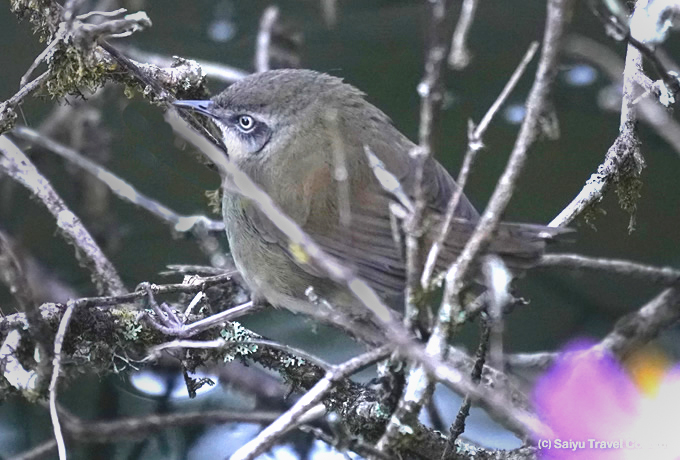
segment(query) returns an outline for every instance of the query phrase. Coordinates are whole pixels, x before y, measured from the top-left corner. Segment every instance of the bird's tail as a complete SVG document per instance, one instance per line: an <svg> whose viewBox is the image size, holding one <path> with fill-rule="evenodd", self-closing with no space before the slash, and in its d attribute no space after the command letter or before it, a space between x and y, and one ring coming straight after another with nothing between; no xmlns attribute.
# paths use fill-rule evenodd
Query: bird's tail
<svg viewBox="0 0 680 460"><path fill-rule="evenodd" d="M510 269L526 269L535 265L544 253L548 244L564 240L566 235L572 233L572 229L520 223L501 223L489 246L488 253L496 254L500 256ZM449 232L450 237L445 241L445 248L442 259L450 263L456 258L475 229L477 223L461 219L455 219Z"/></svg>

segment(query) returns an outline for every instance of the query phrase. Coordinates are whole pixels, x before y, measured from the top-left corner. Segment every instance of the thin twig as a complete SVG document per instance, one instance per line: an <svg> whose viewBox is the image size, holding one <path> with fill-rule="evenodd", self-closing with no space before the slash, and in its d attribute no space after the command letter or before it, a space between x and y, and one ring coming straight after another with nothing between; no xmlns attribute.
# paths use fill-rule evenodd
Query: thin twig
<svg viewBox="0 0 680 460"><path fill-rule="evenodd" d="M456 70L463 70L469 63L471 58L471 54L468 48L467 41L469 34L479 2L479 0L464 0L458 22L455 29L452 39L451 50L448 57L448 63L450 67Z"/></svg>
<svg viewBox="0 0 680 460"><path fill-rule="evenodd" d="M430 36L428 40L423 79L418 86L418 92L421 98L418 144L427 156L433 154L435 142L434 137L438 129L440 114L444 98L444 74L445 70L444 63L450 46L448 39L450 32L450 25L447 19L450 4L450 0L436 0L429 2L430 18L428 29Z"/></svg>
<svg viewBox="0 0 680 460"><path fill-rule="evenodd" d="M50 439L34 447L29 450L12 457L8 460L37 460L44 459L48 455L52 453L57 447L56 440Z"/></svg>
<svg viewBox="0 0 680 460"><path fill-rule="evenodd" d="M220 410L165 414L154 414L137 417L119 418L113 421L83 420L72 415L64 414L64 409L58 410L62 416L63 428L68 438L83 443L96 443L119 442L123 439L141 439L173 427L230 423L268 423L280 416L280 412L269 412L257 411L239 412ZM39 451L35 448L11 458L11 460L26 460L42 457L56 448L56 443L52 440L40 446Z"/></svg>
<svg viewBox="0 0 680 460"><path fill-rule="evenodd" d="M279 8L276 6L269 6L264 11L261 17L257 36L255 58L255 68L258 73L270 70L272 41L273 28L278 20L279 14Z"/></svg>
<svg viewBox="0 0 680 460"><path fill-rule="evenodd" d="M404 221L406 258L405 321L408 328L430 332L429 307L422 300L420 281L424 266L424 238L423 223L428 206L424 186L424 169L435 149L435 135L438 130L445 90L444 85L445 60L450 46L451 22L447 18L451 3L449 0L435 0L427 3L429 14L427 48L423 78L417 87L420 98L420 110L418 146L409 153L415 160L415 176L413 193L415 206ZM411 419L414 412L418 413L419 407L413 411L409 401L411 395L407 392L412 383L408 379L408 384L400 399L396 409L389 421L382 436L376 446L381 452L387 453L395 441L400 435L404 420ZM427 376L423 376L424 383L423 400L430 396L435 386Z"/></svg>
<svg viewBox="0 0 680 460"><path fill-rule="evenodd" d="M77 306L77 302L70 301L60 322L54 342L54 353L52 375L49 387L49 405L54 434L57 444L57 448L60 460L67 460L66 448L57 410L57 399L58 379L61 371L62 351L63 344L70 320Z"/></svg>
<svg viewBox="0 0 680 460"><path fill-rule="evenodd" d="M215 314L185 326L183 337L189 337L211 328L218 324L228 321L231 321L239 317L259 311L263 307L250 301Z"/></svg>
<svg viewBox="0 0 680 460"><path fill-rule="evenodd" d="M142 85L143 88L152 90L159 101L171 102L175 100L175 97L164 88L160 84L155 78L151 78L147 73L143 72L137 63L128 58L115 47L103 40L99 44L103 49L107 51L114 61L115 61L132 76L138 79Z"/></svg>
<svg viewBox="0 0 680 460"><path fill-rule="evenodd" d="M6 101L0 104L0 134L6 132L9 128L16 115L14 111L19 104L29 95L41 87L51 76L49 71L46 71L27 84L20 87L19 91Z"/></svg>
<svg viewBox="0 0 680 460"><path fill-rule="evenodd" d="M549 0L547 19L542 51L535 79L527 100L527 112L505 170L499 180L485 211L481 217L477 228L456 262L448 272L446 278L447 282L444 301L442 305L442 318L449 318L452 298L459 293L465 276L471 267L478 254L488 246L495 231L498 227L502 214L511 198L517 181L528 157L527 152L538 133L540 119L544 113L549 92L557 72L557 61L562 39L573 0Z"/></svg>
<svg viewBox="0 0 680 460"><path fill-rule="evenodd" d="M424 67L424 75L417 88L420 99L420 111L418 145L410 154L415 160L414 206L404 224L406 253L406 294L405 317L408 325L419 325L420 329L429 329L428 313L425 305L414 300L423 297L418 294L421 289L420 282L424 266L423 245L423 221L427 207L427 203L423 186L425 165L436 150L436 134L439 129L442 107L445 93L444 80L446 68L445 61L450 46L451 24L447 17L450 9L451 0L437 0L429 2L429 14L427 52ZM395 430L388 426L386 436Z"/></svg>
<svg viewBox="0 0 680 460"><path fill-rule="evenodd" d="M480 321L480 327L481 331L480 340L475 357L475 364L472 373L471 378L473 382L478 384L480 382L486 359L491 329L490 325L488 321ZM472 402L469 396L465 395L464 399L454 422L450 428L447 448L442 455L442 459L445 459L448 451L456 451L456 442L459 437L465 430L465 422L469 414Z"/></svg>
<svg viewBox="0 0 680 460"><path fill-rule="evenodd" d="M43 135L36 131L24 126L16 126L12 132L13 135L51 151L86 171L101 181L118 197L144 209L161 220L172 226L177 231L186 231L194 226L189 223L204 225L211 232L224 232L224 222L213 220L203 216L191 216L181 215L157 201L143 194L130 184L105 168L74 150Z"/></svg>
<svg viewBox="0 0 680 460"><path fill-rule="evenodd" d="M539 46L539 41L532 41L522 59L497 98L486 113L475 129L472 137L472 141L480 142L488 126L499 109L513 90L526 70L526 68L533 58Z"/></svg>
<svg viewBox="0 0 680 460"><path fill-rule="evenodd" d="M556 74L558 56L567 21L572 5L572 0L552 0L548 2L546 26L543 42L543 47L535 79L527 100L527 112L506 167L475 230L455 264L446 273L446 285L437 326L428 346L433 352L438 349L440 354L446 342L445 337L451 321L455 316L455 312L461 310L457 306L459 294L464 286L464 281L475 260L488 245L499 224L503 213L512 196L518 179L528 157L528 149L537 136L540 120L546 108L548 95Z"/></svg>
<svg viewBox="0 0 680 460"><path fill-rule="evenodd" d="M600 271L606 273L641 279L657 284L672 285L680 282L680 270L670 267L659 267L647 265L631 261L614 259L593 258L576 254L546 254L539 262L537 266L542 267L557 267L575 270L583 270Z"/></svg>
<svg viewBox="0 0 680 460"><path fill-rule="evenodd" d="M515 87L529 63L533 58L538 48L538 42L534 41L531 45L499 95L476 127L469 125L468 146L457 180L458 187L447 204L444 222L439 233L428 254L421 280L422 287L427 288L430 284L430 280L435 269L439 253L449 233L452 221L464 190L470 170L478 152L483 146L482 138L488 126L499 109Z"/></svg>
<svg viewBox="0 0 680 460"><path fill-rule="evenodd" d="M63 32L61 29L57 34L43 51L37 56L24 74L20 80L20 87L24 87L29 84L29 79L35 70L42 62L46 60L63 38Z"/></svg>
<svg viewBox="0 0 680 460"><path fill-rule="evenodd" d="M548 4L548 14L543 44L543 49L534 84L529 95L527 106L527 113L505 171L500 179L485 212L482 216L479 224L456 262L448 272L444 298L440 307L439 317L433 333L426 346L426 354L430 356L442 356L445 352L451 322L459 308L454 308L465 277L477 256L488 245L495 230L499 224L502 213L510 199L517 179L525 163L528 148L537 135L538 122L543 112L549 90L556 73L556 65L559 46L565 27L565 22L570 5L570 0L550 0ZM421 361L421 366L411 372L403 403L396 410L417 413L428 393L426 389L426 371ZM393 417L398 423L399 417Z"/></svg>
<svg viewBox="0 0 680 460"><path fill-rule="evenodd" d="M464 285L465 278L479 254L488 246L495 231L500 223L500 218L512 195L518 178L526 161L528 148L537 136L540 118L544 112L549 91L557 71L557 59L561 41L572 4L571 0L549 0L547 8L547 17L542 52L534 82L527 101L527 113L505 170L476 229L456 262L447 272L444 296L439 312L439 316L432 335L428 342L424 353L431 359L436 356L445 356L451 323L461 309L458 305L458 296ZM404 397L400 403L388 426L395 425L395 431L405 413L417 413L428 395L428 374L433 375L432 369L426 369L427 360L424 356L420 361L420 366L411 371ZM466 384L470 391L475 391L474 385ZM517 421L517 413L512 416Z"/></svg>

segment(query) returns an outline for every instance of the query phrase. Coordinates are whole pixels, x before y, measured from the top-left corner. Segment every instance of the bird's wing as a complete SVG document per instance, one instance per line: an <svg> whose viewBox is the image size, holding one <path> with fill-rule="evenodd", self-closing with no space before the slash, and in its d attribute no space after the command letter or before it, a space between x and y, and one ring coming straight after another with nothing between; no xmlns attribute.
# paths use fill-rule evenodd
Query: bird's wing
<svg viewBox="0 0 680 460"><path fill-rule="evenodd" d="M312 215L305 228L326 252L357 270L358 275L380 292L387 294L403 294L406 280L405 252L401 224L391 212L389 204L400 201L383 188L365 161L363 173L368 179L353 186L350 202L350 221L345 227L336 222L333 234L328 231L329 222L315 222ZM369 148L384 165L384 170L397 179L406 195L413 199L416 165L408 152L414 145L395 130L388 136L389 142L380 142L380 138L374 140ZM449 200L458 186L445 169L433 159L427 159L424 168L423 194L429 209L427 215L437 215L443 213ZM466 197L462 195L456 214L462 219L458 225L471 230L457 233L470 233L478 214ZM327 195L326 200L338 200L336 195Z"/></svg>

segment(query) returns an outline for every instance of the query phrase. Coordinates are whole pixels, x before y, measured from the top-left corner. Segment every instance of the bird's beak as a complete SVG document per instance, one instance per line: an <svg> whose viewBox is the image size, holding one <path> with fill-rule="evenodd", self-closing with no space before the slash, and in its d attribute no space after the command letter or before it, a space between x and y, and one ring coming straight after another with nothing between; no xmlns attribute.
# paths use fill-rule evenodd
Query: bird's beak
<svg viewBox="0 0 680 460"><path fill-rule="evenodd" d="M198 113L202 114L211 118L215 118L214 107L214 103L209 100L178 100L172 103L176 107L189 109Z"/></svg>

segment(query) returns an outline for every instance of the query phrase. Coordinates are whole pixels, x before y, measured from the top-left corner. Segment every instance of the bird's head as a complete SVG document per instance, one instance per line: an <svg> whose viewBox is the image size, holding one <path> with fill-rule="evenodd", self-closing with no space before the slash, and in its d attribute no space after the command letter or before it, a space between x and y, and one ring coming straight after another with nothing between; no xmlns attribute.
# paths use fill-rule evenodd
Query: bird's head
<svg viewBox="0 0 680 460"><path fill-rule="evenodd" d="M308 155L321 155L329 150L334 136L346 136L346 120L355 120L364 110L374 108L363 99L363 94L352 86L345 83L339 78L309 70L283 69L254 74L236 82L210 100L200 101L176 101L176 106L193 110L208 117L220 128L223 141L231 158L239 164L268 162L274 156L287 155L286 161L304 160Z"/></svg>

